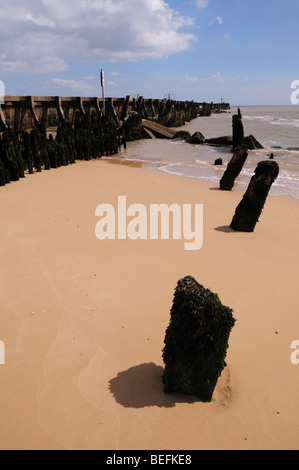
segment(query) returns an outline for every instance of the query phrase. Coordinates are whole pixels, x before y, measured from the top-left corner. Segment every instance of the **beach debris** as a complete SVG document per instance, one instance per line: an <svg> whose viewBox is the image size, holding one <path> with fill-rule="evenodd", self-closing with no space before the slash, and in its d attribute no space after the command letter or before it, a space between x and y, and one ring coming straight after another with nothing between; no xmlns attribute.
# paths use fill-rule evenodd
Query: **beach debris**
<svg viewBox="0 0 299 470"><path fill-rule="evenodd" d="M248 156L248 150L247 146L243 146L235 149L234 154L232 158L228 164L226 169L220 181L220 189L223 190L230 191L234 186L235 181L241 172L246 160Z"/></svg>
<svg viewBox="0 0 299 470"><path fill-rule="evenodd" d="M176 132L173 137L173 140L182 140L186 141L187 139L191 138L191 133L188 131L181 130Z"/></svg>
<svg viewBox="0 0 299 470"><path fill-rule="evenodd" d="M151 131L156 138L165 139L173 139L173 138L175 134L175 130L171 129L156 122L155 122L148 120L143 119L142 122L142 126L147 129Z"/></svg>
<svg viewBox="0 0 299 470"><path fill-rule="evenodd" d="M222 371L226 366L225 360L227 352L230 333L235 323L231 309L222 305L218 295L203 287L191 275L179 280L175 292L171 314L170 323L167 329L164 342L163 357L165 368L163 379L165 393L180 393L195 396L204 402L211 402L215 388Z"/></svg>
<svg viewBox="0 0 299 470"><path fill-rule="evenodd" d="M205 138L201 132L197 131L191 137L186 140L187 143L192 144L201 144L205 143Z"/></svg>
<svg viewBox="0 0 299 470"><path fill-rule="evenodd" d="M244 129L242 121L242 116L240 111L238 108L238 114L234 115L233 116L233 150L234 150L239 147L244 145Z"/></svg>
<svg viewBox="0 0 299 470"><path fill-rule="evenodd" d="M273 160L266 160L258 163L255 173L250 182L247 190L236 210L236 211L230 226L233 230L243 232L253 232L262 212L268 195L272 185L278 176L279 174L279 165Z"/></svg>
<svg viewBox="0 0 299 470"><path fill-rule="evenodd" d="M257 140L253 135L249 135L244 138L244 145L246 145L247 146L249 150L253 150L262 149L264 148Z"/></svg>
<svg viewBox="0 0 299 470"><path fill-rule="evenodd" d="M212 138L207 139L206 138L205 143L208 144L216 146L232 146L233 144L233 139L232 135L227 135L229 136L223 136Z"/></svg>
<svg viewBox="0 0 299 470"><path fill-rule="evenodd" d="M219 166L223 165L223 162L222 158L217 158L214 163L214 166Z"/></svg>
<svg viewBox="0 0 299 470"><path fill-rule="evenodd" d="M142 138L145 139L156 139L155 135L148 129L144 127L142 127Z"/></svg>

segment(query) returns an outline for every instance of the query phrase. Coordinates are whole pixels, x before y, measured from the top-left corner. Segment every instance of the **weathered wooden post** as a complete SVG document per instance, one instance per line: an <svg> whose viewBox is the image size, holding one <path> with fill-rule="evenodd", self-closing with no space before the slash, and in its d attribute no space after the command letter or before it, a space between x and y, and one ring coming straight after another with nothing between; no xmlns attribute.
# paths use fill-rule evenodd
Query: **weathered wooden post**
<svg viewBox="0 0 299 470"><path fill-rule="evenodd" d="M33 153L30 140L30 137L27 131L23 131L22 133L23 149L23 157L26 162L28 170L29 170L29 174L33 174L33 166L34 162Z"/></svg>
<svg viewBox="0 0 299 470"><path fill-rule="evenodd" d="M244 129L242 121L242 116L240 111L238 108L238 114L233 116L233 150L234 150L239 147L244 145Z"/></svg>
<svg viewBox="0 0 299 470"><path fill-rule="evenodd" d="M248 149L245 145L236 149L232 158L228 165L224 174L220 181L220 189L229 191L233 188L235 180L240 174L243 167L248 156Z"/></svg>
<svg viewBox="0 0 299 470"><path fill-rule="evenodd" d="M163 359L165 364L165 370L163 379L165 393L182 393L198 397L202 402L210 402L219 377L226 365L225 361L230 333L235 323L231 309L223 306L217 295L199 285L193 277L189 276L178 281L171 312L170 324L166 331Z"/></svg>
<svg viewBox="0 0 299 470"><path fill-rule="evenodd" d="M7 180L7 171L3 162L2 161L2 147L1 136L0 139L0 186L5 186L6 183L10 181Z"/></svg>
<svg viewBox="0 0 299 470"><path fill-rule="evenodd" d="M272 185L278 176L279 172L279 165L273 160L260 161L257 166L255 173L251 180L247 190L242 200L238 206L230 226L233 230L243 232L253 232L264 207L266 200Z"/></svg>

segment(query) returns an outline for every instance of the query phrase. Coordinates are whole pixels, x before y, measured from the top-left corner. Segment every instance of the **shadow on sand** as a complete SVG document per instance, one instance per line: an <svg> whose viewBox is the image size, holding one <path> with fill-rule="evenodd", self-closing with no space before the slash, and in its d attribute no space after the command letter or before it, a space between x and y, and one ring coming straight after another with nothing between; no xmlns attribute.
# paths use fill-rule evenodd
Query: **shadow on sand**
<svg viewBox="0 0 299 470"><path fill-rule="evenodd" d="M164 371L162 367L152 363L146 363L131 368L123 372L118 373L117 377L110 380L109 384L109 388L114 397L116 402L127 408L140 408L156 406L156 407L169 408L175 407L177 403L192 403L200 401L197 398L184 395L175 394L169 395L164 393L162 377Z"/></svg>
<svg viewBox="0 0 299 470"><path fill-rule="evenodd" d="M229 233L237 233L237 232L233 230L230 226L219 226L221 227L217 227L213 230L220 232Z"/></svg>

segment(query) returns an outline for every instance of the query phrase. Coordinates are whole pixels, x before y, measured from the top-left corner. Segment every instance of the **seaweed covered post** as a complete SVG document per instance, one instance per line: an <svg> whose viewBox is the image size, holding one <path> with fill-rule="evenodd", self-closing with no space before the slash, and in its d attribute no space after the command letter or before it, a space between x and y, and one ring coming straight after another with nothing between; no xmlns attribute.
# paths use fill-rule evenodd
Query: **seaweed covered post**
<svg viewBox="0 0 299 470"><path fill-rule="evenodd" d="M34 160L33 152L31 144L30 137L27 131L23 131L22 133L23 151L23 159L25 160L29 173L29 174L33 174L33 170Z"/></svg>
<svg viewBox="0 0 299 470"><path fill-rule="evenodd" d="M3 163L6 168L7 172L6 176L8 181L18 181L19 179L24 177L24 173L25 163L23 159L22 160L20 145L16 133L9 127L2 133L1 150L1 158Z"/></svg>
<svg viewBox="0 0 299 470"><path fill-rule="evenodd" d="M225 360L227 352L229 336L235 322L230 308L223 306L218 296L202 286L193 277L189 276L178 281L172 306L170 323L166 331L163 359L165 364L165 368L163 380L165 393L181 393L195 396L203 402L210 402L219 377L226 365Z"/></svg>
<svg viewBox="0 0 299 470"><path fill-rule="evenodd" d="M257 166L255 173L250 182L247 190L236 210L236 211L230 226L233 230L243 232L253 232L264 207L266 200L272 185L278 176L279 174L279 165L273 160L260 161Z"/></svg>
<svg viewBox="0 0 299 470"><path fill-rule="evenodd" d="M228 164L226 170L223 175L220 181L220 189L223 190L230 191L234 186L235 181L241 172L244 165L248 156L248 150L247 146L243 146L235 149L234 154L232 158Z"/></svg>
<svg viewBox="0 0 299 470"><path fill-rule="evenodd" d="M125 142L135 141L136 140L140 140L142 137L142 117L139 113L131 112L128 117L124 120L122 131L123 131L123 135L125 138Z"/></svg>
<svg viewBox="0 0 299 470"><path fill-rule="evenodd" d="M34 159L34 166L37 172L41 172L42 170L42 164L43 164L41 155L40 142L41 137L38 129L32 129L30 133L30 137L31 143Z"/></svg>

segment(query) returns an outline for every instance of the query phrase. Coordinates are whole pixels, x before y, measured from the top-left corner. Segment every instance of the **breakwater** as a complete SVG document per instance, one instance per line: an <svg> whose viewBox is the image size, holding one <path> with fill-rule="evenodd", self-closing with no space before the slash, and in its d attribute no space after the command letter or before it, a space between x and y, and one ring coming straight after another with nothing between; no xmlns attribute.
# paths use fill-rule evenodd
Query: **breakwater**
<svg viewBox="0 0 299 470"><path fill-rule="evenodd" d="M27 96L5 96L4 103L0 105L0 124L1 130L10 127L17 131L29 130L37 128L41 125L47 128L58 126L61 121L66 121L74 125L77 112L82 116L93 113L114 121L118 128L130 113L135 112L145 119L155 120L163 125L177 127L193 119L198 115L207 116L214 112L221 112L230 109L229 103L211 103L188 101L180 101L138 98L132 98L128 96L124 98L105 98L105 117L104 112L103 100L97 97L90 98L86 97L51 97L45 96L41 97Z"/></svg>
<svg viewBox="0 0 299 470"><path fill-rule="evenodd" d="M0 186L4 186L12 181L17 181L21 178L24 178L26 173L32 174L44 170L48 170L75 163L76 160L87 160L117 154L121 144L120 132L114 122L94 113L83 115L76 113L74 125L65 120L61 120L54 135L49 133L44 125L40 124L29 132L27 130L16 131L9 127L4 130L0 138Z"/></svg>
<svg viewBox="0 0 299 470"><path fill-rule="evenodd" d="M132 101L128 95L125 99L118 99L108 98L103 107L103 102L98 98L24 97L11 97L7 96L0 108L0 187L25 177L26 172L30 174L75 163L76 160L88 160L117 154L122 145L126 146L126 142L143 138L172 138L167 126L178 127L195 118L199 115L208 116L213 112L219 112L219 106L204 103L151 100L145 100L141 97Z"/></svg>

